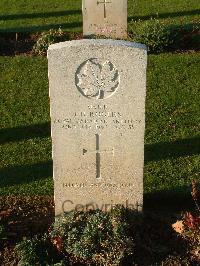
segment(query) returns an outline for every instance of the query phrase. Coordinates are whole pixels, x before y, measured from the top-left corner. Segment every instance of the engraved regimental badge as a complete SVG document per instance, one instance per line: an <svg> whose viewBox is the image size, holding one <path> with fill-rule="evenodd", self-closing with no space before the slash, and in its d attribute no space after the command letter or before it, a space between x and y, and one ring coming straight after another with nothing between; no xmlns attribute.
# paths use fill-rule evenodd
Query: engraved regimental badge
<svg viewBox="0 0 200 266"><path fill-rule="evenodd" d="M100 60L96 58L91 58L81 64L78 68L76 72L76 76L75 79L76 85L80 93L84 96L88 98L95 99L105 99L111 97L116 91L118 87L120 82L120 78L119 73L117 69L113 64L113 63L108 60Z"/></svg>

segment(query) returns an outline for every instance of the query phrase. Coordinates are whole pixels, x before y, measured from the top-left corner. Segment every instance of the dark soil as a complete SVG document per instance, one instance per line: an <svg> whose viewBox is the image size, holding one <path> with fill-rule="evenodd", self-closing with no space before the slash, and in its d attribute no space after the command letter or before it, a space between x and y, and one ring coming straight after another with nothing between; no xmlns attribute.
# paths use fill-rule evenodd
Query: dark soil
<svg viewBox="0 0 200 266"><path fill-rule="evenodd" d="M8 239L10 242L19 240L25 236L32 236L38 233L43 233L48 227L52 222L54 218L54 202L53 197L48 196L44 197L40 196L29 197L17 196L18 197L12 196L5 197L0 197L0 220L5 221L8 226Z"/></svg>
<svg viewBox="0 0 200 266"><path fill-rule="evenodd" d="M33 55L32 49L34 45L37 41L41 34L41 33L5 33L0 33L0 56L13 56L22 54L29 55ZM200 33L199 29L187 30L183 29L179 29L175 35L177 34L175 43L171 47L170 46L168 51L181 53L189 51L200 51ZM82 39L83 37L84 36L80 33L73 33L65 32L65 34L69 36L69 40L75 40Z"/></svg>
<svg viewBox="0 0 200 266"><path fill-rule="evenodd" d="M175 31L174 32L174 36L175 41L174 43L170 49L172 52L175 51L184 51L182 52L189 50L200 51L200 29L198 28L194 28L189 30L187 29L182 28Z"/></svg>
<svg viewBox="0 0 200 266"><path fill-rule="evenodd" d="M0 55L3 56L12 56L20 54L31 54L32 48L35 43L37 40L39 35L36 34L32 35L21 33L1 33L0 36Z"/></svg>
<svg viewBox="0 0 200 266"><path fill-rule="evenodd" d="M6 239L0 239L0 265L16 265L16 256L13 250L16 244L20 241L25 237L29 238L37 234L41 234L48 230L50 226L54 220L54 203L53 197L19 197L10 196L6 197L0 197L0 222L5 226L6 234Z"/></svg>
<svg viewBox="0 0 200 266"><path fill-rule="evenodd" d="M0 33L0 56L13 56L22 54L29 55L33 55L32 49L35 43L36 43L38 39L41 35L41 33L36 33L32 34L26 33ZM81 39L83 38L82 34L78 33L66 33L68 32L64 33L69 36L71 40L74 39Z"/></svg>

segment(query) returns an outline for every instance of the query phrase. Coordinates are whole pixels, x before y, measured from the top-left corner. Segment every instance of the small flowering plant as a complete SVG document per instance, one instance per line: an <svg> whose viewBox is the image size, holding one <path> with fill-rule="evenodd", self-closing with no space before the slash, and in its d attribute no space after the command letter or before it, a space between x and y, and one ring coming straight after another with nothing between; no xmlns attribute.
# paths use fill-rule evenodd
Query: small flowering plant
<svg viewBox="0 0 200 266"><path fill-rule="evenodd" d="M183 216L182 220L178 221L174 224L172 226L174 230L182 236L182 237L188 241L191 249L190 251L195 259L196 259L200 261L200 205L199 207L200 194L197 188L197 184L196 180L192 180L192 190L191 194L195 204L196 208L196 209L195 213L189 212L184 213Z"/></svg>
<svg viewBox="0 0 200 266"><path fill-rule="evenodd" d="M69 38L68 34L64 32L60 27L59 29L55 30L56 29L51 29L47 32L43 32L33 47L33 53L39 55L45 55L47 52L49 45L60 42L69 40Z"/></svg>

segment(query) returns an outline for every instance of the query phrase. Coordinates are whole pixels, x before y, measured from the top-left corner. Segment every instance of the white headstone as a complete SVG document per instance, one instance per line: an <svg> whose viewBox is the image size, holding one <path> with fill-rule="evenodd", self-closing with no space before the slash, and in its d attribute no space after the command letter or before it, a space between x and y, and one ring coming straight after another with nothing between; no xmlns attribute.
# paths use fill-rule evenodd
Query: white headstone
<svg viewBox="0 0 200 266"><path fill-rule="evenodd" d="M144 152L145 108L146 76L146 68L147 60L146 47L140 44L122 41L110 40L83 40L60 43L51 45L48 51L49 76L53 154L53 163L56 215L71 210L101 209L105 211L110 209L117 204L121 204L127 207L141 209L143 202L143 174Z"/></svg>
<svg viewBox="0 0 200 266"><path fill-rule="evenodd" d="M127 0L83 0L82 8L83 12L83 36L97 35L104 36L111 38L117 38L122 39L127 37Z"/></svg>

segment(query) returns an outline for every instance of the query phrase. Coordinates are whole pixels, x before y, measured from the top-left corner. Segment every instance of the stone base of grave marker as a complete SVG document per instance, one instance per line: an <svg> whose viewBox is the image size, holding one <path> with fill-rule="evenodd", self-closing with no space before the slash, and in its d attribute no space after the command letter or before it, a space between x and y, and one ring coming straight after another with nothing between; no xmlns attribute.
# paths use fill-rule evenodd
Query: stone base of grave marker
<svg viewBox="0 0 200 266"><path fill-rule="evenodd" d="M140 44L122 41L110 40L81 40L55 44L50 46L48 52L48 57L51 115L52 142L53 148L53 168L55 195L55 203L56 215L73 210L101 209L107 211L117 204L141 210L143 203L143 174L144 152L145 110L146 76L147 53L146 47Z"/></svg>

